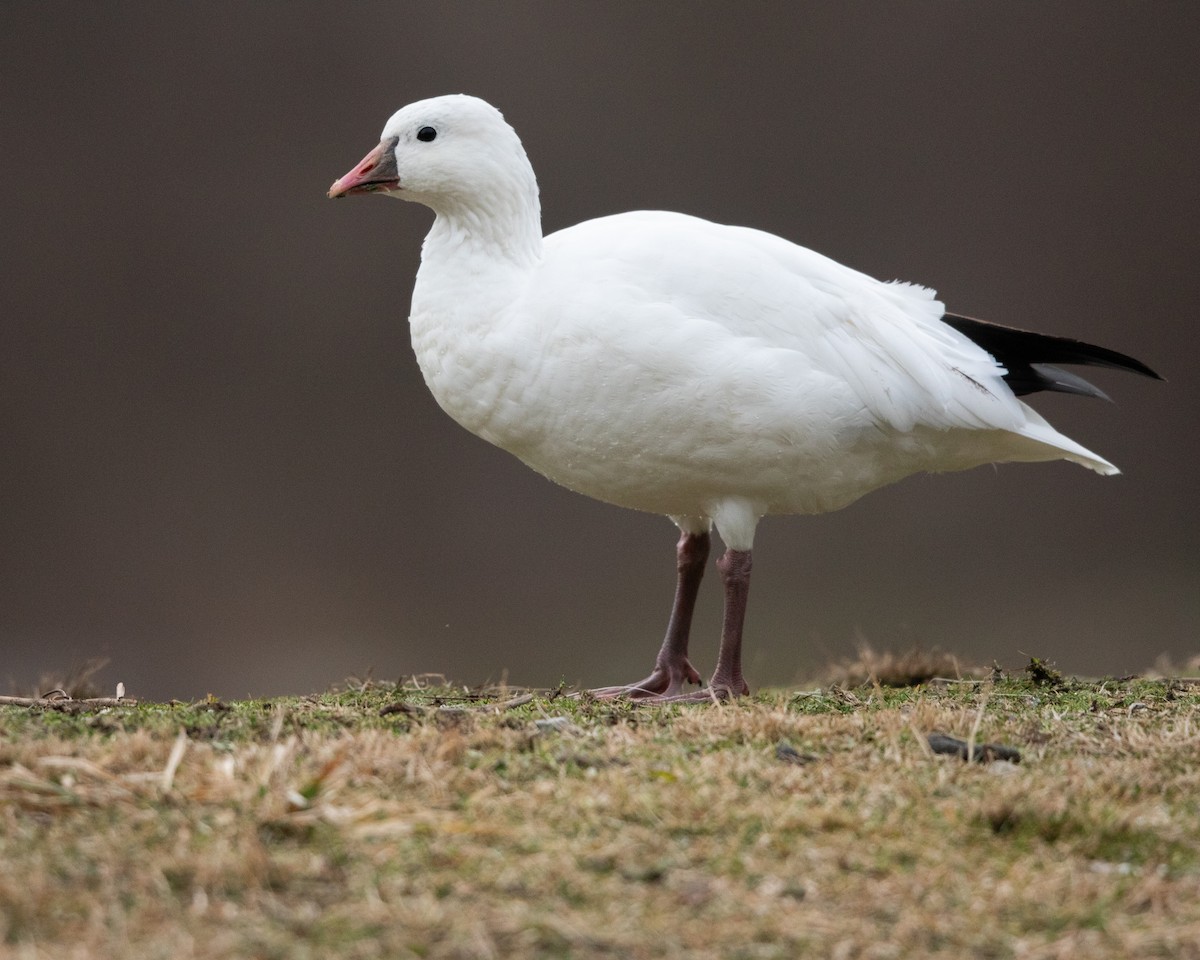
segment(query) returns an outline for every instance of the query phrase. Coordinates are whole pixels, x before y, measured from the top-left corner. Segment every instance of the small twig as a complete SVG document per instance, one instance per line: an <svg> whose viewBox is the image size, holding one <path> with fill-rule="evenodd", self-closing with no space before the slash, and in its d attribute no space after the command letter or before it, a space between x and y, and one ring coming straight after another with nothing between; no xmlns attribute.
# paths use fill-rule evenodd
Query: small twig
<svg viewBox="0 0 1200 960"><path fill-rule="evenodd" d="M0 696L0 706L37 707L62 710L82 708L121 706L135 706L139 701L134 698L100 697L96 698L76 699L55 696L27 697ZM52 694L60 691L51 691Z"/></svg>
<svg viewBox="0 0 1200 960"><path fill-rule="evenodd" d="M785 763L802 766L813 762L819 759L816 755L808 753L800 753L789 742L781 741L776 745L775 754L776 758Z"/></svg>

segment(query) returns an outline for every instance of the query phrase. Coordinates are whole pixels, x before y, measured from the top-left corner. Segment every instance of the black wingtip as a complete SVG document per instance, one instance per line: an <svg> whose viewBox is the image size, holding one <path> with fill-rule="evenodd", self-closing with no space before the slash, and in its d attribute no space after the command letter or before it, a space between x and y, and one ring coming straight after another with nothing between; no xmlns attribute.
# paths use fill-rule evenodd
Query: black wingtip
<svg viewBox="0 0 1200 960"><path fill-rule="evenodd" d="M1007 369L1004 379L1017 396L1040 391L1061 392L1110 400L1106 393L1082 378L1058 368L1055 363L1106 367L1125 370L1160 381L1165 379L1141 361L1116 351L1074 339L1043 334L947 313L942 320L988 352Z"/></svg>
<svg viewBox="0 0 1200 960"><path fill-rule="evenodd" d="M1090 397L1111 402L1111 397L1103 390L1081 377L1059 367L1048 364L1034 363L1029 366L1036 374L1040 382L1046 385L1041 388L1050 391Z"/></svg>

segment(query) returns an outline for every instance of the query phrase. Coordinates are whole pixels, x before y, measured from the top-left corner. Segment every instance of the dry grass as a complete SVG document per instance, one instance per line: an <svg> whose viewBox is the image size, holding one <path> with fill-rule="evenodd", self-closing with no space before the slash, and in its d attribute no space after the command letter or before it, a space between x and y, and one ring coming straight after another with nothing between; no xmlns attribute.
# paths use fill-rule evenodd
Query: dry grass
<svg viewBox="0 0 1200 960"><path fill-rule="evenodd" d="M377 686L284 701L119 707L89 715L0 708L0 956L23 958L514 958L585 958L1200 957L1200 695L1195 687L1160 680L1046 685L1002 679L916 688L770 692L731 706L655 708L544 696L460 698L461 691ZM923 738L932 730L1016 746L1023 763L980 765L932 755Z"/></svg>
<svg viewBox="0 0 1200 960"><path fill-rule="evenodd" d="M924 684L937 679L981 679L991 674L991 670L964 663L956 656L936 648L928 649L917 647L898 652L889 650L877 651L867 643L862 643L855 658L837 662L827 670L824 679L828 683L848 688L866 685L878 685L892 687L903 687Z"/></svg>

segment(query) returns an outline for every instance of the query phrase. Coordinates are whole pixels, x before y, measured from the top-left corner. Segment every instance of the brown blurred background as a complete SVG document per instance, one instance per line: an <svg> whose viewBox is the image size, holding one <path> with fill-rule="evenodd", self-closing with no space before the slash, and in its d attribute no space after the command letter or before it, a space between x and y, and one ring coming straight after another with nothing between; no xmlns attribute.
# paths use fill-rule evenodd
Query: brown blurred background
<svg viewBox="0 0 1200 960"><path fill-rule="evenodd" d="M541 180L546 230L632 208L668 208L773 231L877 276L933 285L954 311L1095 341L1143 358L1171 383L1097 371L1116 404L1043 396L1035 404L1062 430L1122 466L1125 476L1106 480L1069 464L1016 465L906 481L828 517L771 519L760 527L748 628L751 685L789 683L866 641L880 649L924 644L1015 667L1032 653L1084 674L1123 673L1200 651L1200 527L1196 510L1200 102L1199 7L1180 3L304 3L5 3L0 8L4 273L0 291L0 686L20 686L94 656L111 658L103 679L152 698L308 692L372 667L377 677L438 670L460 681L616 683L645 674L662 635L672 591L674 530L665 520L604 506L556 487L448 421L427 394L412 356L405 319L428 211L376 198L330 204L324 190L374 145L386 117L409 100L456 91L492 100L521 133ZM694 659L707 674L715 657L718 581L710 574L698 616Z"/></svg>

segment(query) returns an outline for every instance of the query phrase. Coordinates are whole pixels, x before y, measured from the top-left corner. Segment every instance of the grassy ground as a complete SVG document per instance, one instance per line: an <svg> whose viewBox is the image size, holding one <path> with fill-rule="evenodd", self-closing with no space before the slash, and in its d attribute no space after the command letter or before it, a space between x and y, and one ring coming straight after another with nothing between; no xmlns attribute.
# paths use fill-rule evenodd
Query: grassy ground
<svg viewBox="0 0 1200 960"><path fill-rule="evenodd" d="M78 712L0 707L0 956L20 958L540 958L1200 957L1200 687L1164 680L1079 682L1046 674L981 682L765 692L738 704L663 708L502 691L478 697L450 687L370 685L314 697L230 703L144 704ZM925 735L940 732L1019 748L1021 763L969 763L930 752Z"/></svg>

